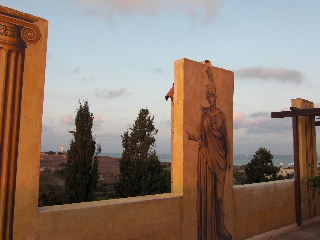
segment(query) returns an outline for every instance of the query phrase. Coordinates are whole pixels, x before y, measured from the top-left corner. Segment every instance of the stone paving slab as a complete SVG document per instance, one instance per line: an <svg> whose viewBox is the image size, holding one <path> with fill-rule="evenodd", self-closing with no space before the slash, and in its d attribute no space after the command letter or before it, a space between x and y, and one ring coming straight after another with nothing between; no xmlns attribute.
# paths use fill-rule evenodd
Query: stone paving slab
<svg viewBox="0 0 320 240"><path fill-rule="evenodd" d="M288 233L282 234L276 237L270 238L270 240L320 240L320 222L315 222L317 223L313 223L306 226L301 226L299 229Z"/></svg>

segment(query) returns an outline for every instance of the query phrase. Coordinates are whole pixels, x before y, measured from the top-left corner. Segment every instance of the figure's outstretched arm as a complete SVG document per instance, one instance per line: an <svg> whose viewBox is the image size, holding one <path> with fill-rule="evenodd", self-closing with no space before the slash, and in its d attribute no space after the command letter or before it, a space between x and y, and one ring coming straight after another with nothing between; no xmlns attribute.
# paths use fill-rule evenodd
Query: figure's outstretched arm
<svg viewBox="0 0 320 240"><path fill-rule="evenodd" d="M197 134L191 134L187 131L186 130L187 137L188 135L188 140L196 141L200 141L200 137L198 136L195 135Z"/></svg>

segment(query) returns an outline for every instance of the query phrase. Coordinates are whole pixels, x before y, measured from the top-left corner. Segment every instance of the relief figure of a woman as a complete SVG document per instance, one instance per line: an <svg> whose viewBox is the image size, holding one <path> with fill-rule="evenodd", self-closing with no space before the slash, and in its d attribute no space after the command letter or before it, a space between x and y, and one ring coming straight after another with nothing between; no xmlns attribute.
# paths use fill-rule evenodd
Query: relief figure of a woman
<svg viewBox="0 0 320 240"><path fill-rule="evenodd" d="M230 168L229 147L227 128L225 115L216 105L216 90L213 77L212 67L208 67L206 73L208 77L209 83L206 88L206 99L209 104L209 107L201 107L201 116L200 125L196 133L192 134L187 131L188 139L199 143L198 159L197 200L198 228L198 240L211 240L215 239L224 240L231 240L232 237L225 225L224 202L224 191L226 171Z"/></svg>

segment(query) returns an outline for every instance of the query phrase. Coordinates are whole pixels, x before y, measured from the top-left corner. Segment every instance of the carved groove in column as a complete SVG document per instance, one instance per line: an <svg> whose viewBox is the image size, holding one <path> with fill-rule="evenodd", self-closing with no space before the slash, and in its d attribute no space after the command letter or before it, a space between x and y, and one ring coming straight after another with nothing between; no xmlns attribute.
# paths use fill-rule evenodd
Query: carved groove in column
<svg viewBox="0 0 320 240"><path fill-rule="evenodd" d="M22 84L23 62L24 52L23 54L23 49L19 50L11 50L6 51L5 58L6 58L5 77L0 81L4 81L1 95L3 96L0 107L2 114L1 122L0 151L0 162L1 166L0 171L1 171L0 186L1 191L0 200L0 214L1 212L0 227L1 239L12 239L13 214L14 208L15 181L16 177L17 154L18 150L18 139L20 115L21 96ZM0 67L3 67L2 63Z"/></svg>
<svg viewBox="0 0 320 240"><path fill-rule="evenodd" d="M4 216L5 208L5 197L4 199L6 186L4 184L4 170L2 169L5 169L3 158L1 152L2 154L2 145L3 147L2 141L3 123L2 125L3 113L4 91L5 85L6 71L7 59L6 54L7 54L5 49L4 48L0 48L0 63L1 61L0 68L0 121L1 125L0 130L0 237L4 236L3 235Z"/></svg>
<svg viewBox="0 0 320 240"><path fill-rule="evenodd" d="M15 53L11 49L7 54L7 65L5 82L4 95L3 116L2 121L2 125L3 131L2 129L1 144L2 147L1 152L2 163L1 184L3 189L4 195L2 196L2 200L4 208L3 225L4 223L3 230L3 239L7 239L8 230L8 211L11 211L7 207L7 195L10 194L10 189L8 185L8 180L9 160L10 162L9 155L11 126L10 125L12 115L10 107L12 104L12 96L14 76L14 63Z"/></svg>

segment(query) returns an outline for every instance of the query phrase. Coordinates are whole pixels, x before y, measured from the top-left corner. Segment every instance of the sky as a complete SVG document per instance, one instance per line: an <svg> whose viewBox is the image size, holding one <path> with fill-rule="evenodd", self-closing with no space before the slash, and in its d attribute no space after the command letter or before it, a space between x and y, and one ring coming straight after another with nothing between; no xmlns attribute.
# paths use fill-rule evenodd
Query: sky
<svg viewBox="0 0 320 240"><path fill-rule="evenodd" d="M121 136L133 123L140 109L147 107L155 118L155 125L158 130L156 146L157 153L169 153L171 145L170 132L170 103L163 98L174 82L174 61L184 57L197 61L209 59L215 66L235 71L234 117L234 154L252 154L261 146L270 149L273 154L293 154L292 140L291 119L270 119L270 112L288 109L292 98L305 98L319 104L320 74L319 64L320 60L320 0L297 0L155 0L0 0L0 4L47 19L49 23L49 28L42 139L42 151L58 151L62 143L68 150L71 138L69 131L74 129L74 119L79 100L88 100L91 110L95 116L93 134L105 153L116 153L122 151Z"/></svg>

